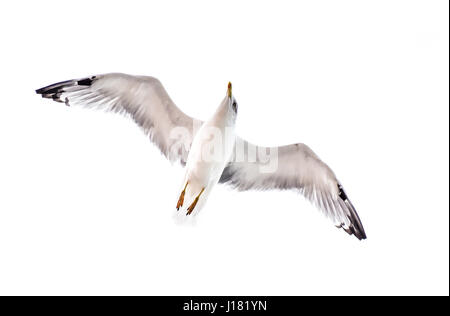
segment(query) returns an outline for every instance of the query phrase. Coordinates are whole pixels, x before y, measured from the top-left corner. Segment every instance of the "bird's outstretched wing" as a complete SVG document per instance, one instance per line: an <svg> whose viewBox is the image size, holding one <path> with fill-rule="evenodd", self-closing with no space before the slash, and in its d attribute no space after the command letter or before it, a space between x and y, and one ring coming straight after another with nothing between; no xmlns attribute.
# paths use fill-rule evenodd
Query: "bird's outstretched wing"
<svg viewBox="0 0 450 316"><path fill-rule="evenodd" d="M196 120L182 112L173 102L158 79L152 77L134 76L123 74L104 74L81 79L64 81L36 90L42 97L47 98L70 105L80 105L85 107L98 108L130 115L134 121L138 124L169 160L173 162L178 161L185 165L196 124L201 125L200 121ZM189 132L176 135L176 128L184 128ZM188 137L182 140L178 137Z"/></svg>
<svg viewBox="0 0 450 316"><path fill-rule="evenodd" d="M219 182L229 184L234 188L241 191L254 189L259 190L279 189L284 190L290 189L297 190L301 193L334 222L337 227L342 228L351 235L355 235L359 239L366 239L366 235L358 214L346 194L342 186L331 169L307 146L303 144L295 144L272 148L258 147L239 138L236 143L244 144L240 150L243 155L240 159L234 158L226 167ZM257 154L252 160L248 156L250 152L271 152L276 152L277 166L272 172L263 171L267 166L268 161L262 161Z"/></svg>

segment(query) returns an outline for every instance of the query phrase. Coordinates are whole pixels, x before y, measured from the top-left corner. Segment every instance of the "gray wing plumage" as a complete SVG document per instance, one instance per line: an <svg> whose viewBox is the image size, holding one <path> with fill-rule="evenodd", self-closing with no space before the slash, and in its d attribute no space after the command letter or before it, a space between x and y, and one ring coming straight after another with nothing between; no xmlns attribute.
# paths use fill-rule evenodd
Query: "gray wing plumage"
<svg viewBox="0 0 450 316"><path fill-rule="evenodd" d="M98 75L86 78L61 82L36 90L42 97L66 104L67 106L76 105L93 108L103 109L130 115L133 120L138 124L166 157L173 162L178 161L185 164L192 139L183 139L184 146L173 146L182 142L171 134L175 127L186 128L188 132L183 135L193 135L195 124L201 124L201 122L190 117L181 111L173 102L158 79L151 77L125 75L127 74L112 74Z"/></svg>
<svg viewBox="0 0 450 316"><path fill-rule="evenodd" d="M70 105L80 105L86 107L98 108L129 115L144 131L170 161L185 164L196 129L202 122L183 113L172 101L162 85L155 77L133 76L122 74L106 74L86 78L61 82L36 90L42 97L47 98ZM241 191L253 189L263 190L276 189L290 189L297 190L334 221L337 226L344 229L347 233L355 235L359 239L365 239L366 235L358 215L341 185L330 168L318 158L316 154L304 144L295 144L275 148L278 152L278 167L274 173L261 173L261 167L265 164L257 158L255 162L246 155L244 161L231 161L224 170L219 182L228 184ZM173 130L180 127L186 129L188 133L183 133L184 139L180 140L172 135ZM242 142L246 149L251 148L255 150L256 146L238 138L236 142ZM270 150L270 148L258 147L259 149ZM244 153L248 156L248 149Z"/></svg>
<svg viewBox="0 0 450 316"><path fill-rule="evenodd" d="M332 170L307 146L303 144L293 144L285 146L271 148L259 147L263 152L268 152L272 149L277 151L278 166L274 172L264 173L261 168L265 163L258 158L253 161L247 157L238 161L234 160L229 163L222 174L220 182L225 183L240 191L251 190L264 190L275 189L286 190L290 189L298 191L302 194L335 223L337 227L342 228L351 235L355 235L359 240L367 238L359 216ZM243 140L239 139L244 145L244 155L256 151L248 149L256 146Z"/></svg>

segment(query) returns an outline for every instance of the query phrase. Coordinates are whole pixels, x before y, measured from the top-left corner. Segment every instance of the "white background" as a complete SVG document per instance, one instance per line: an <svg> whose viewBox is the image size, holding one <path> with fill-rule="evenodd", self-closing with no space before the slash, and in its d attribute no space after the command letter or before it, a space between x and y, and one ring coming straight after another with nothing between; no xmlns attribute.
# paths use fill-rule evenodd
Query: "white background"
<svg viewBox="0 0 450 316"><path fill-rule="evenodd" d="M78 1L70 3L43 1L13 1L0 4L1 61L0 92L0 294L291 295L409 295L449 293L449 126L448 1L158 1ZM33 90L54 82L108 72L158 76L177 105L188 114L204 119L211 115L224 95L229 79L240 106L237 127L239 135L259 145L278 145L304 141L334 169L361 216L369 240L361 242L336 228L300 196L292 192L235 192L223 186L216 187L194 228L176 226L171 217L184 169L169 164L129 118L71 107L41 99Z"/></svg>

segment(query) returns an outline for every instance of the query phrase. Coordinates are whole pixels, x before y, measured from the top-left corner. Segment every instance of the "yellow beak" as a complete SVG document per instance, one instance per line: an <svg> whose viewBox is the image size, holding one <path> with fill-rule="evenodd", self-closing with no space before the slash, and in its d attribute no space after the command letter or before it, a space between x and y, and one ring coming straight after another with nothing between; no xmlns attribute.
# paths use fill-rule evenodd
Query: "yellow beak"
<svg viewBox="0 0 450 316"><path fill-rule="evenodd" d="M228 89L227 94L230 99L232 96L232 85L230 81L228 84Z"/></svg>

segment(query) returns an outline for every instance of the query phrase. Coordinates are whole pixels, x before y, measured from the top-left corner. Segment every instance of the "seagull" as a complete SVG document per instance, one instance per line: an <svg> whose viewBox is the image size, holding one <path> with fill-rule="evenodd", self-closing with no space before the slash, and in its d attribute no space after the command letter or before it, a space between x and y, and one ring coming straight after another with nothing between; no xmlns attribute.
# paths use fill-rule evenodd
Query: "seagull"
<svg viewBox="0 0 450 316"><path fill-rule="evenodd" d="M227 90L227 94L212 117L203 123L194 138L187 157L185 176L183 182L184 187L181 193L176 207L178 212L185 204L185 198L191 201L186 210L186 215L192 214L194 210L198 213L207 199L213 187L218 183L225 168L230 159L234 149L236 136L234 130L237 113L237 103L232 94L232 86L229 82ZM201 197L203 203L196 208Z"/></svg>
<svg viewBox="0 0 450 316"><path fill-rule="evenodd" d="M301 194L328 217L339 228L361 240L367 238L361 221L354 207L333 171L306 144L298 143L276 147L257 146L235 135L234 128L237 112L237 103L232 93L232 87L229 83L226 96L212 117L204 122L185 114L174 103L159 80L149 76L136 76L118 73L110 73L59 82L36 90L37 94L69 106L73 105L106 110L130 116L169 161L186 167L183 183L176 208L187 216L196 216L216 183L226 184L239 191L256 190L293 190ZM219 153L208 155L205 147L213 149ZM273 159L267 159L267 153L275 153ZM213 161L203 161L206 152L208 158ZM271 164L275 161L275 169Z"/></svg>

